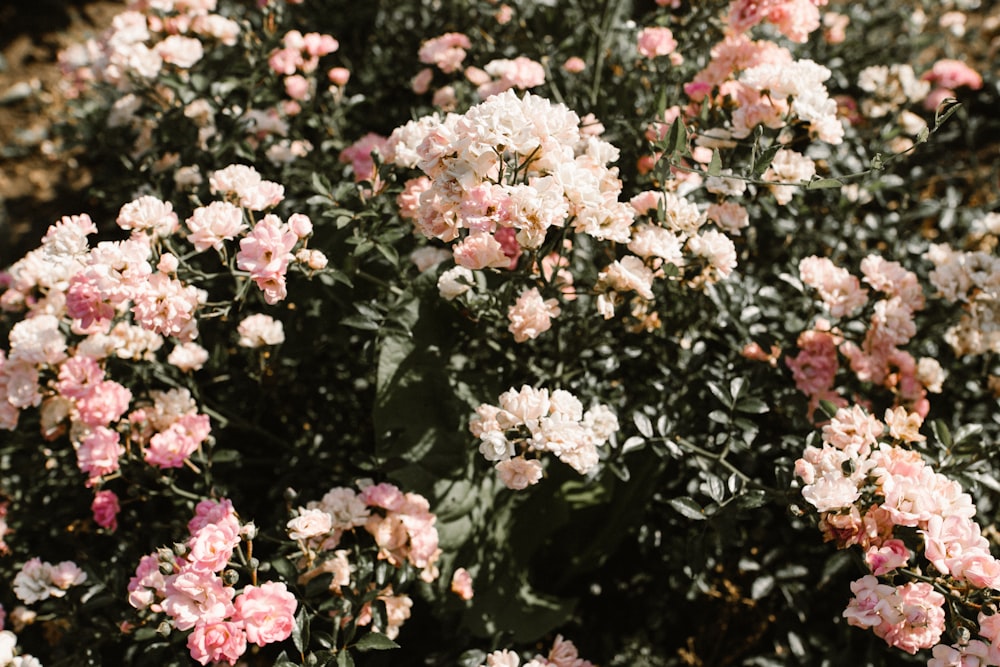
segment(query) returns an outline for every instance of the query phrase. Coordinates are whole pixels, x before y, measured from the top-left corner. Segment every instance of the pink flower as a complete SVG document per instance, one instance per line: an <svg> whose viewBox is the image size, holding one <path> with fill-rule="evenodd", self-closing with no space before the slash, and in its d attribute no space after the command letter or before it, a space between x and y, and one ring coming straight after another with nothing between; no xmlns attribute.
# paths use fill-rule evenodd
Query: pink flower
<svg viewBox="0 0 1000 667"><path fill-rule="evenodd" d="M266 302L273 304L283 299L287 294L284 275L293 256L290 251L298 241L295 232L273 215L268 215L255 225L252 231L240 241L240 249L237 255L237 267L250 272L250 276L264 293Z"/></svg>
<svg viewBox="0 0 1000 667"><path fill-rule="evenodd" d="M918 650L932 647L937 644L944 630L945 614L943 607L945 600L944 596L933 589L930 584L922 582L904 584L896 589L897 600L893 606L893 613L887 613L883 624L875 628L876 634L883 638L889 646L894 646L914 655Z"/></svg>
<svg viewBox="0 0 1000 667"><path fill-rule="evenodd" d="M418 59L423 63L437 66L442 72L449 73L456 71L460 66L466 55L466 49L471 48L471 42L465 34L452 32L444 34L438 37L425 41L421 46L418 53Z"/></svg>
<svg viewBox="0 0 1000 667"><path fill-rule="evenodd" d="M246 586L243 591L234 601L236 612L235 618L241 620L246 629L247 640L260 646L284 640L290 636L293 628L297 601L294 595L288 591L284 583L276 582L267 582L258 587L250 585Z"/></svg>
<svg viewBox="0 0 1000 667"><path fill-rule="evenodd" d="M516 490L521 490L540 481L543 475L543 469L541 463L536 459L526 459L522 457L514 457L497 463L495 467L502 483L508 488Z"/></svg>
<svg viewBox="0 0 1000 667"><path fill-rule="evenodd" d="M187 238L194 246L196 250L203 251L211 247L222 251L224 241L233 239L244 230L247 226L243 219L243 211L232 203L220 201L211 202L208 206L196 208L185 223L191 231Z"/></svg>
<svg viewBox="0 0 1000 667"><path fill-rule="evenodd" d="M233 589L224 585L222 580L212 572L203 572L192 570L183 570L179 573L166 577L164 588L165 597L162 604L163 610L174 620L174 626L179 630L187 630L194 627L218 623L231 616L235 610L231 601L234 593Z"/></svg>
<svg viewBox="0 0 1000 667"><path fill-rule="evenodd" d="M194 315L199 305L199 290L163 273L156 273L147 280L134 296L132 311L137 321L144 329L167 336L173 336L183 339L193 338L195 324Z"/></svg>
<svg viewBox="0 0 1000 667"><path fill-rule="evenodd" d="M964 86L974 90L980 89L983 84L982 76L962 61L951 59L941 59L934 64L930 72L925 73L922 78L941 88L952 89Z"/></svg>
<svg viewBox="0 0 1000 667"><path fill-rule="evenodd" d="M563 65L564 70L570 73L580 73L586 69L586 64L584 60L576 56L572 56L565 61Z"/></svg>
<svg viewBox="0 0 1000 667"><path fill-rule="evenodd" d="M472 576L466 569L460 567L454 571L451 583L450 590L457 595L461 599L466 601L472 599L474 595Z"/></svg>
<svg viewBox="0 0 1000 667"><path fill-rule="evenodd" d="M456 264L471 270L477 270L489 267L494 268L509 268L512 259L507 255L504 247L495 235L486 232L472 233L452 248Z"/></svg>
<svg viewBox="0 0 1000 667"><path fill-rule="evenodd" d="M164 61L183 69L190 68L204 56L204 49L200 40L179 35L171 35L155 46L155 50Z"/></svg>
<svg viewBox="0 0 1000 667"><path fill-rule="evenodd" d="M129 593L128 598L129 604L136 609L145 609L150 607L155 600L157 595L164 596L165 577L160 571L160 563L156 554L150 554L142 557L134 575L130 580L127 589Z"/></svg>
<svg viewBox="0 0 1000 667"><path fill-rule="evenodd" d="M871 546L865 554L866 562L874 575L880 576L906 564L909 557L909 551L900 539L889 539L880 547Z"/></svg>
<svg viewBox="0 0 1000 667"><path fill-rule="evenodd" d="M164 431L158 433L151 438L148 446L144 451L144 457L147 462L161 468L178 468L183 466L185 460L196 451L203 441L207 438L210 431L209 419L207 415L188 414L179 418Z"/></svg>
<svg viewBox="0 0 1000 667"><path fill-rule="evenodd" d="M671 54L677 48L677 42L674 38L670 29L663 27L650 27L642 30L639 34L637 40L637 47L640 54L648 59Z"/></svg>
<svg viewBox="0 0 1000 667"><path fill-rule="evenodd" d="M387 153L387 137L371 132L362 137L340 152L339 161L343 163L350 163L354 174L355 181L359 182L371 179L376 176L374 162L372 155L373 151L383 156Z"/></svg>
<svg viewBox="0 0 1000 667"><path fill-rule="evenodd" d="M113 532L117 527L117 516L120 511L120 507L117 495L113 491L107 490L102 490L97 492L91 505L91 509L95 523Z"/></svg>
<svg viewBox="0 0 1000 667"><path fill-rule="evenodd" d="M284 85L286 94L291 98L295 100L304 100L308 99L311 85L309 81L301 75L296 74L288 76L284 79Z"/></svg>
<svg viewBox="0 0 1000 667"><path fill-rule="evenodd" d="M166 237L178 230L179 222L177 216L169 202L164 202L152 196L143 196L121 207L116 221L119 227L126 230L151 231L155 236Z"/></svg>
<svg viewBox="0 0 1000 667"><path fill-rule="evenodd" d="M79 469L91 478L107 475L119 469L119 458L125 453L125 449L120 445L120 434L101 425L92 430L77 448L77 461Z"/></svg>
<svg viewBox="0 0 1000 667"><path fill-rule="evenodd" d="M234 549L240 540L238 523L234 526L224 523L212 523L203 527L192 535L188 543L189 551L187 558L186 566L195 571L216 572L221 572L227 565L232 556Z"/></svg>
<svg viewBox="0 0 1000 667"><path fill-rule="evenodd" d="M551 319L558 316L561 311L555 299L543 299L537 288L532 288L522 293L508 311L508 318L510 322L508 329L514 336L515 341L519 343L535 338L551 328Z"/></svg>
<svg viewBox="0 0 1000 667"><path fill-rule="evenodd" d="M103 380L94 385L89 392L78 398L76 402L77 420L91 427L106 426L119 419L127 410L132 397L132 392L119 383L108 380Z"/></svg>
<svg viewBox="0 0 1000 667"><path fill-rule="evenodd" d="M799 261L799 271L803 282L818 291L832 317L839 318L852 315L867 303L867 291L862 288L858 279L845 269L838 267L829 259L812 256Z"/></svg>
<svg viewBox="0 0 1000 667"><path fill-rule="evenodd" d="M194 627L194 631L188 636L187 644L191 657L203 665L207 665L211 662L226 662L233 666L246 650L247 636L243 628L238 623L227 621L199 624Z"/></svg>

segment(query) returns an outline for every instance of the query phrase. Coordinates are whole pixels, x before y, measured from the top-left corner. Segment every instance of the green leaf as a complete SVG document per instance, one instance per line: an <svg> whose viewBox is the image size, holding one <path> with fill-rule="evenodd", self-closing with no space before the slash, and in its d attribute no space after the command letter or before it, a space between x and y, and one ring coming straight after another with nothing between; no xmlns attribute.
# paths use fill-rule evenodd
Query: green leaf
<svg viewBox="0 0 1000 667"><path fill-rule="evenodd" d="M398 644L383 634L378 632L370 632L359 639L355 646L359 651L380 650L386 650L400 648Z"/></svg>
<svg viewBox="0 0 1000 667"><path fill-rule="evenodd" d="M751 414L761 414L769 411L769 406L762 400L755 398L744 398L737 402L734 409L739 412Z"/></svg>
<svg viewBox="0 0 1000 667"><path fill-rule="evenodd" d="M939 104L935 112L935 119L934 130L936 131L942 124L962 107L962 104L954 98L944 98Z"/></svg>
<svg viewBox="0 0 1000 667"><path fill-rule="evenodd" d="M292 637L293 643L300 654L304 654L309 642L309 626L311 619L306 607L303 606L295 618L295 623L292 632Z"/></svg>
<svg viewBox="0 0 1000 667"><path fill-rule="evenodd" d="M805 189L810 190L824 189L839 188L845 184L837 178L817 178L808 182ZM875 160L873 160L872 167L876 169L881 168L881 164L879 167L875 167Z"/></svg>
<svg viewBox="0 0 1000 667"><path fill-rule="evenodd" d="M733 403L733 399L731 395L719 385L713 382L708 382L707 387L720 402L727 408L731 408Z"/></svg>
<svg viewBox="0 0 1000 667"><path fill-rule="evenodd" d="M665 147L667 152L679 155L688 155L688 137L686 127L682 119L678 117L671 125L668 131L667 136L665 141L666 145Z"/></svg>
<svg viewBox="0 0 1000 667"><path fill-rule="evenodd" d="M765 492L756 488L755 490L750 490L736 498L736 504L739 509L754 509L762 506L767 503L767 497Z"/></svg>
<svg viewBox="0 0 1000 667"><path fill-rule="evenodd" d="M639 431L644 437L649 438L653 437L653 427L650 418L643 413L637 412L633 416L633 421Z"/></svg>
<svg viewBox="0 0 1000 667"><path fill-rule="evenodd" d="M936 419L931 423L932 431L940 444L945 448L949 448L953 445L953 440L949 429L942 419Z"/></svg>
<svg viewBox="0 0 1000 667"><path fill-rule="evenodd" d="M718 149L714 149L707 171L709 176L717 177L721 174L722 166L721 158Z"/></svg>
<svg viewBox="0 0 1000 667"><path fill-rule="evenodd" d="M670 499L668 503L673 509L682 515L690 519L697 520L703 520L707 518L702 507L693 499L687 496Z"/></svg>
<svg viewBox="0 0 1000 667"><path fill-rule="evenodd" d="M340 651L337 655L337 667L354 667L354 662L353 658L348 650L345 649Z"/></svg>

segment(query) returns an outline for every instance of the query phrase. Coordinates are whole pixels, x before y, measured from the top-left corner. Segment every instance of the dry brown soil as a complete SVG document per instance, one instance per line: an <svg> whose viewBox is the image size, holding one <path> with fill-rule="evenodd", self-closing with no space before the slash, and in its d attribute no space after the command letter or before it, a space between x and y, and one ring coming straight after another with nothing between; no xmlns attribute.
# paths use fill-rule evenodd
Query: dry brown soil
<svg viewBox="0 0 1000 667"><path fill-rule="evenodd" d="M65 109L65 98L60 86L61 78L57 62L58 51L68 45L100 34L124 7L124 0L0 0L0 267L5 266L39 243L38 232L63 215L84 212L81 190L90 178L73 157L60 149L52 129L52 121L60 117Z"/></svg>

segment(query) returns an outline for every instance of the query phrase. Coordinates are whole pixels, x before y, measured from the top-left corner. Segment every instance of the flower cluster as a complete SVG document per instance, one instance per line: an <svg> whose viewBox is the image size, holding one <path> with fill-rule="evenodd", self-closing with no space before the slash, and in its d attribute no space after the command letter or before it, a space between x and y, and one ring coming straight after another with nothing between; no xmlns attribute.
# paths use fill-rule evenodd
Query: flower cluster
<svg viewBox="0 0 1000 667"><path fill-rule="evenodd" d="M579 657L578 650L572 641L565 639L561 635L557 635L548 654L544 656L538 654L523 664L519 655L509 650L497 650L487 655L485 663L480 667L593 667L593 663Z"/></svg>
<svg viewBox="0 0 1000 667"><path fill-rule="evenodd" d="M799 270L803 283L817 291L828 314L837 319L852 318L870 305L871 316L867 323L865 336L860 345L847 339L842 331L823 318L818 319L812 329L802 332L797 342L799 350L794 357L786 357L786 363L792 372L797 388L810 397L810 416L822 399L844 406L847 402L834 388L839 365L838 352L845 357L857 379L885 387L894 393L896 403L925 416L928 409L927 392L940 392L944 373L935 359L927 358L917 360L903 348L917 332L913 315L925 306L925 299L916 275L895 262L890 262L871 254L860 263L865 283L885 295L871 304L868 292L855 277L826 258L811 256L800 261Z"/></svg>
<svg viewBox="0 0 1000 667"><path fill-rule="evenodd" d="M932 244L925 256L935 265L929 277L939 296L949 302L962 304L964 312L960 321L949 329L945 338L958 355L976 355L1000 351L1000 261L994 253L987 250L958 251L946 244ZM1000 233L1000 214L990 212L979 221L979 240L987 249Z"/></svg>
<svg viewBox="0 0 1000 667"><path fill-rule="evenodd" d="M64 597L70 588L84 583L87 579L87 574L83 571L73 561L64 561L57 564L52 564L35 557L26 562L13 580L12 587L17 598L26 604L32 604L52 597L59 598Z"/></svg>
<svg viewBox="0 0 1000 667"><path fill-rule="evenodd" d="M476 410L476 414L470 421L470 432L481 440L479 450L487 460L493 462L501 481L509 488L519 490L539 482L543 475L543 463L538 457L542 452L549 452L584 476L598 467L600 449L618 429L618 419L608 406L600 404L585 411L579 399L565 390L536 389L524 384L519 390L512 388L499 396L499 405L482 404Z"/></svg>
<svg viewBox="0 0 1000 667"><path fill-rule="evenodd" d="M42 667L41 662L29 654L25 654L18 651L17 645L18 641L17 636L11 631L2 629L2 623L0 623L0 666L7 667Z"/></svg>
<svg viewBox="0 0 1000 667"><path fill-rule="evenodd" d="M351 551L343 544L345 536L360 527L375 540L378 560L384 560L397 568L412 567L418 570L423 581L432 583L438 576L437 562L440 555L435 515L431 513L427 499L416 493L404 493L393 484L364 482L359 493L348 487L336 487L327 492L320 501L311 501L297 510L286 526L289 537L298 543L301 553L296 565L300 573L299 583L303 585L322 575L330 575L329 590L340 597L349 591L365 595L367 600L360 609L346 611L357 626L368 626L373 620L371 605L376 600L383 602L387 609L385 627L373 626L373 630L394 638L405 620L409 618L412 601L405 593L394 591L391 584L362 591L356 590L359 584L351 574L357 568L350 560Z"/></svg>
<svg viewBox="0 0 1000 667"><path fill-rule="evenodd" d="M822 430L822 447L808 446L794 468L803 485L801 495L819 514L819 524L825 540L835 542L839 549L859 545L871 573L852 584L853 598L843 614L851 625L870 628L890 645L911 653L937 645L945 626L945 597L926 581L894 585L881 581L900 573L927 571L928 576L936 573L935 583L967 592L971 589L1000 590L1000 563L990 552L989 544L973 517L977 509L960 484L935 471L910 445L926 439L919 432L922 418L899 407L886 411L884 423L857 407L841 408ZM983 626L983 636L992 641L996 636L991 623Z"/></svg>
<svg viewBox="0 0 1000 667"><path fill-rule="evenodd" d="M224 662L232 665L246 652L248 643L260 646L285 640L291 635L298 601L282 582L256 583L256 571L253 575L254 583L246 585L237 593L231 564L238 552L244 539L251 541L257 530L252 524L241 524L230 501L202 500L188 525L189 539L172 549L164 548L142 558L128 586L129 603L151 621L165 615L171 628L190 632L186 641L191 657L203 665Z"/></svg>

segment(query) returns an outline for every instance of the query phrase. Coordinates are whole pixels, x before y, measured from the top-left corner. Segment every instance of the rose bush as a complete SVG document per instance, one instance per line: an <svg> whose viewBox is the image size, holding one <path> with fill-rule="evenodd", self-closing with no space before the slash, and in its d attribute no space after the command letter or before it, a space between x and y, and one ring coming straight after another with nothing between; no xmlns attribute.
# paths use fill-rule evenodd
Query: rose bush
<svg viewBox="0 0 1000 667"><path fill-rule="evenodd" d="M96 169L90 210L69 212L4 273L0 298L0 469L0 665L349 665L353 664L588 665L896 663L915 653L932 665L1000 664L996 625L1000 572L991 550L1000 484L997 345L998 125L1000 86L988 51L955 49L995 39L999 21L972 2L889 4L803 0L462 2L349 4L314 0L139 0L123 11L104 34L64 52L65 83L77 101L62 133Z"/></svg>

